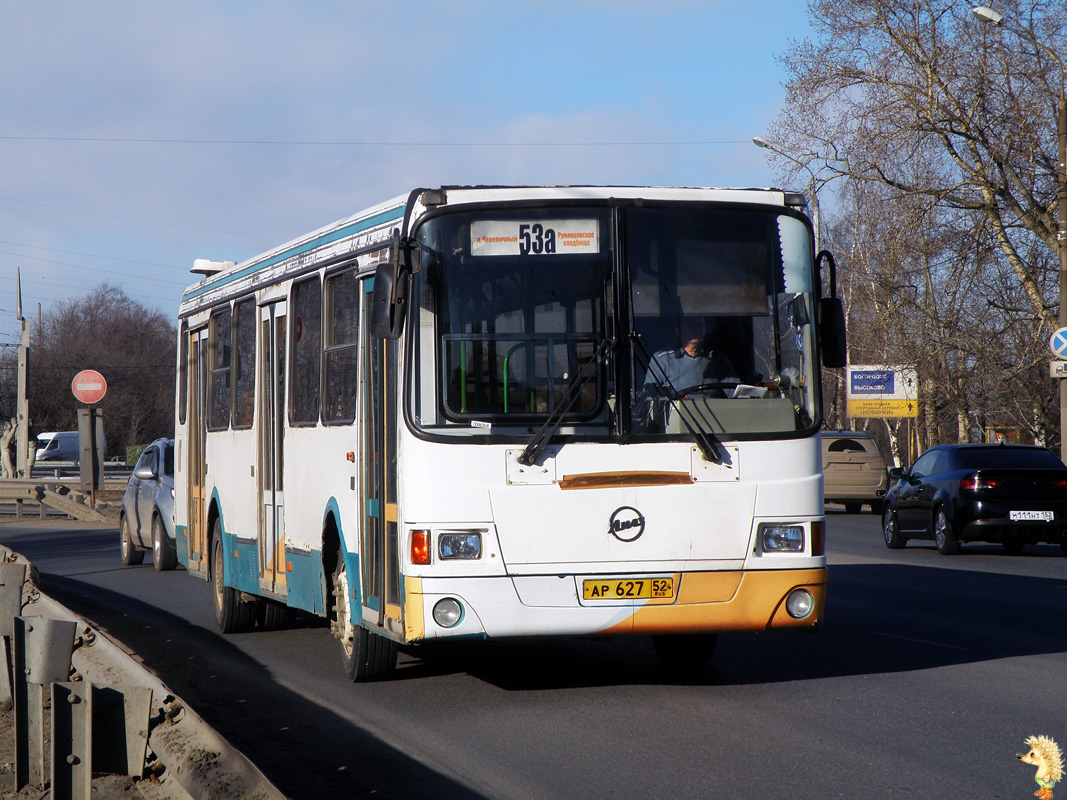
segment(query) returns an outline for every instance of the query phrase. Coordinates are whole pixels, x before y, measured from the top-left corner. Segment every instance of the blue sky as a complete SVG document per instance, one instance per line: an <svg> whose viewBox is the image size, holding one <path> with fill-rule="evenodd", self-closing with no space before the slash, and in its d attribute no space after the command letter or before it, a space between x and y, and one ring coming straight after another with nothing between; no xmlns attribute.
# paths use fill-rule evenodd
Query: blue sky
<svg viewBox="0 0 1067 800"><path fill-rule="evenodd" d="M808 33L803 0L613 2L602 0L527 3L454 0L450 2L64 2L0 2L0 343L16 342L15 274L21 268L26 317L110 281L136 300L174 316L194 258L241 260L416 186L481 183L767 186L782 183L750 138L764 133L782 104L784 73L775 58Z"/></svg>

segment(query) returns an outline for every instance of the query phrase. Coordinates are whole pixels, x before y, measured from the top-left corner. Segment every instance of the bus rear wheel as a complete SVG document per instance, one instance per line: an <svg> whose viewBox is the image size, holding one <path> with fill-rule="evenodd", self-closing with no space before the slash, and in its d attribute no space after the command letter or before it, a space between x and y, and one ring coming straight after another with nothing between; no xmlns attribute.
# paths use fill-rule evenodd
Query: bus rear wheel
<svg viewBox="0 0 1067 800"><path fill-rule="evenodd" d="M256 604L242 601L237 590L224 584L224 559L220 525L217 519L213 527L212 563L211 573L216 621L222 633L237 633L251 630L255 621Z"/></svg>
<svg viewBox="0 0 1067 800"><path fill-rule="evenodd" d="M702 669L711 658L717 645L717 634L667 635L652 635L653 646L661 661L670 669L680 671L692 671Z"/></svg>
<svg viewBox="0 0 1067 800"><path fill-rule="evenodd" d="M340 638L342 661L346 676L353 682L366 682L385 679L391 676L395 670L398 653L397 643L368 629L355 621L354 609L343 555L339 555L334 577L334 634Z"/></svg>

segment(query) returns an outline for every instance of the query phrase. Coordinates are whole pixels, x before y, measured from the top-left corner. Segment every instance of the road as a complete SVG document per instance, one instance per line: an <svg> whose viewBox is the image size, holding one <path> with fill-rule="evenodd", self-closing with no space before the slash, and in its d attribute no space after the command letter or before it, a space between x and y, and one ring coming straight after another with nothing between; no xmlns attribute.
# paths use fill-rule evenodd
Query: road
<svg viewBox="0 0 1067 800"><path fill-rule="evenodd" d="M355 686L343 680L336 643L320 621L300 618L289 630L222 636L216 631L207 584L180 571L158 574L149 566L122 568L116 532L45 521L1 524L0 541L30 558L41 570L46 591L98 623L125 643L292 798L676 798L1019 798L1033 796L1035 769L1014 759L1029 735L1048 735L1067 744L1067 625L1067 561L1058 547L1041 546L1011 557L992 545L966 545L962 555L943 558L929 543L889 552L882 543L877 517L828 512L829 591L825 624L818 635L783 632L724 636L708 670L683 680L662 670L647 639L579 639L459 644L403 656L396 681Z"/></svg>

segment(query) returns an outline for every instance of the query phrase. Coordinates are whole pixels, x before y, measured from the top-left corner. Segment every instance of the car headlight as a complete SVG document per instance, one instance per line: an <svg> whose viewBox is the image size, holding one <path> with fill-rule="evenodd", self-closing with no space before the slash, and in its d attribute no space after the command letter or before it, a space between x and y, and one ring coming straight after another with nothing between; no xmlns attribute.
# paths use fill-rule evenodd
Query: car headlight
<svg viewBox="0 0 1067 800"><path fill-rule="evenodd" d="M805 541L804 526L795 524L761 523L758 530L758 541L761 552L766 553L803 553Z"/></svg>

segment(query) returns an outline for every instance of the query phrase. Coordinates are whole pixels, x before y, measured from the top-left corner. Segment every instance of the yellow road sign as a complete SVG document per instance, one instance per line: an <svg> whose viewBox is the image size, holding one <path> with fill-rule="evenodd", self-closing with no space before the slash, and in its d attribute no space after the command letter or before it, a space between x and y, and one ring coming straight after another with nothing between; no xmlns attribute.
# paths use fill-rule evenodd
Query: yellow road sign
<svg viewBox="0 0 1067 800"><path fill-rule="evenodd" d="M916 400L872 399L848 399L847 404L847 416L854 417L888 418L905 417L918 417Z"/></svg>

